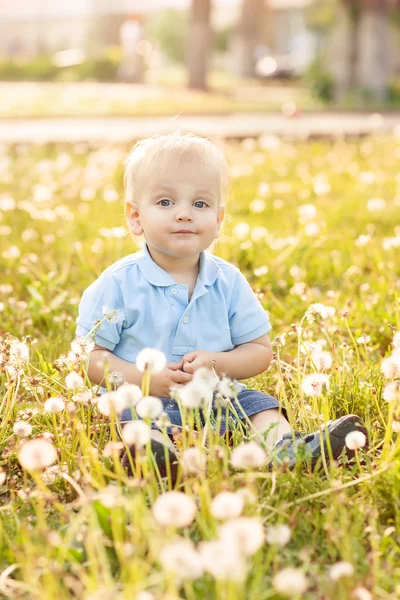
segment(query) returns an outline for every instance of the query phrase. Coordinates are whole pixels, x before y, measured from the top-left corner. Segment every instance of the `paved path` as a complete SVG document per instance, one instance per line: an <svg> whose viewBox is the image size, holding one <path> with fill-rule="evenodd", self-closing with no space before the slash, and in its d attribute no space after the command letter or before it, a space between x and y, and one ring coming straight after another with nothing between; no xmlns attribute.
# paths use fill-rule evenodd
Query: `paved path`
<svg viewBox="0 0 400 600"><path fill-rule="evenodd" d="M286 117L279 113L214 115L204 116L150 117L135 118L129 117L79 118L20 119L0 120L0 141L6 142L89 141L128 141L181 128L206 136L233 138L257 137L264 134L275 134L292 139L299 139L367 135L373 133L385 133L394 132L400 136L400 113L377 114L361 113L305 113L296 117Z"/></svg>

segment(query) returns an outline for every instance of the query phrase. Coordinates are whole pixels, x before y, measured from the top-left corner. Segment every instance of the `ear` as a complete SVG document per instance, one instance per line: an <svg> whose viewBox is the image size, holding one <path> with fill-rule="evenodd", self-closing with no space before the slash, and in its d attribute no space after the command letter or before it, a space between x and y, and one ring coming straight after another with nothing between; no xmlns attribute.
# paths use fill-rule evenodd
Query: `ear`
<svg viewBox="0 0 400 600"><path fill-rule="evenodd" d="M133 234L138 236L143 234L143 229L140 222L139 207L135 202L129 203L127 202L125 206L126 217L129 224L130 229Z"/></svg>
<svg viewBox="0 0 400 600"><path fill-rule="evenodd" d="M217 225L217 233L216 238L218 238L219 237L220 229L221 226L225 215L225 206L219 206L218 210Z"/></svg>

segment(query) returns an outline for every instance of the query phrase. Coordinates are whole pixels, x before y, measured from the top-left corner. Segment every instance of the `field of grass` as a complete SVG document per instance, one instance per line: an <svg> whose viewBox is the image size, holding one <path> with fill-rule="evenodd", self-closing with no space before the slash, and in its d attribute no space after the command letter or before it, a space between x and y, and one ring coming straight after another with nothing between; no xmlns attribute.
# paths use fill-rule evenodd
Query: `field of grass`
<svg viewBox="0 0 400 600"><path fill-rule="evenodd" d="M124 116L136 117L187 114L226 114L236 112L249 112L280 111L284 103L295 103L303 109L319 109L323 105L312 97L304 87L291 84L284 85L270 84L266 85L253 81L239 83L210 74L210 89L208 93L186 89L184 80L180 77L172 83L165 80L147 85L137 85L117 83L77 82L62 83L42 82L0 82L0 92L2 100L0 107L0 118L37 118L69 116L74 117Z"/></svg>
<svg viewBox="0 0 400 600"><path fill-rule="evenodd" d="M400 140L393 138L371 138L358 143L288 143L267 137L222 145L232 167L234 183L224 231L214 252L240 267L271 317L275 355L269 371L245 383L274 395L287 407L294 429L314 432L322 422L351 412L361 416L369 429L370 447L358 449L354 460L328 463L315 473L300 465L292 472L283 467L239 469L231 459L235 447L248 440L234 430L233 448L222 438L210 434L206 446L191 430L177 441L186 465L181 471L179 495L169 495L167 482L157 483L156 471L143 448L143 478L128 478L118 461L123 449L107 416L101 413L87 377L85 355L75 346L71 349L79 300L83 290L113 261L136 250L126 230L123 216L121 163L128 147L84 145L1 146L0 158L0 598L56 600L78 598L94 600L132 598L143 600L214 598L223 600L292 598L350 600L394 599L400 597L400 355L400 224ZM330 384L320 395L310 396L303 380L317 370L321 350L329 353L333 364L324 372ZM37 439L48 441L44 454L31 445ZM83 376L84 382L71 384L71 370ZM188 461L188 447L196 447L197 460Z"/></svg>

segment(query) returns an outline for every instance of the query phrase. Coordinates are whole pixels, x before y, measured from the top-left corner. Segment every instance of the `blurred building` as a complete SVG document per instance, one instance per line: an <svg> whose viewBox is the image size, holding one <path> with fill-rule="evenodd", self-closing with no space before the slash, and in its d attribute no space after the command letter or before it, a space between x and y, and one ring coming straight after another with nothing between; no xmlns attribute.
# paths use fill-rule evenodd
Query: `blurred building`
<svg viewBox="0 0 400 600"><path fill-rule="evenodd" d="M168 8L187 9L190 5L191 0L0 0L0 55L13 56L17 55L32 56L73 48L89 51L113 44L119 44L119 29L126 17L133 14L143 14ZM265 22L265 42L273 52L283 53L290 50L289 45L292 37L305 29L304 8L312 0L266 0L269 14ZM233 25L240 16L242 0L213 0L213 23L218 27Z"/></svg>

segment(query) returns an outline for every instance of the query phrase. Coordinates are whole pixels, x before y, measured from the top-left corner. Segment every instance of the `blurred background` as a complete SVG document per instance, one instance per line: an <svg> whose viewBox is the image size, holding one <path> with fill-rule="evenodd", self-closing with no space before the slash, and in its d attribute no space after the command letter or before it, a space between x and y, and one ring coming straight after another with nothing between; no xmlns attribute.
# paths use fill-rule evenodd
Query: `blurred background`
<svg viewBox="0 0 400 600"><path fill-rule="evenodd" d="M67 0L0 0L0 87L3 93L1 116L92 115L125 115L168 114L181 110L188 113L279 110L291 117L301 110L342 108L395 109L400 105L400 0ZM29 87L18 86L16 82L31 82Z"/></svg>

